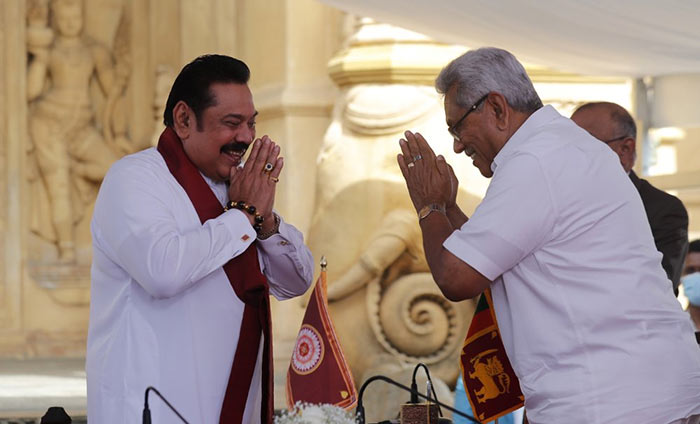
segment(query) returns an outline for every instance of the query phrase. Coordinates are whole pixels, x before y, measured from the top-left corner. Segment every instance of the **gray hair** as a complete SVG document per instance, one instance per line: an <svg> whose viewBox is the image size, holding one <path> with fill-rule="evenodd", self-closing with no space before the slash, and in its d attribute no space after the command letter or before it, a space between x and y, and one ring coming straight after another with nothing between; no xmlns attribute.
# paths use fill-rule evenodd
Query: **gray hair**
<svg viewBox="0 0 700 424"><path fill-rule="evenodd" d="M542 102L524 68L512 54L505 50L491 47L486 47L467 52L449 63L440 73L436 80L436 88L439 93L445 95L452 86L457 84L457 104L468 109L480 97L490 92L498 92L504 96L510 107L519 112L531 113L542 107Z"/></svg>

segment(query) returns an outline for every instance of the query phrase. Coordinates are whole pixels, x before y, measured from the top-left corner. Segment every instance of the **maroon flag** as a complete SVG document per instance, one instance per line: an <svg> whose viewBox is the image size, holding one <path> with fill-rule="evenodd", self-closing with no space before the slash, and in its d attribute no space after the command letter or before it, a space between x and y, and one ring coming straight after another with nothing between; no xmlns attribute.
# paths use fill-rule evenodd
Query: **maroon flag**
<svg viewBox="0 0 700 424"><path fill-rule="evenodd" d="M504 348L493 309L490 289L487 289L480 298L465 340L460 358L460 362L465 390L475 416L482 423L490 422L524 405L524 397L520 389L519 382L509 361Z"/></svg>
<svg viewBox="0 0 700 424"><path fill-rule="evenodd" d="M353 408L357 401L357 393L352 376L339 343L329 314L326 293L326 272L324 259L322 263L321 274L309 301L295 345L287 375L287 402L290 410L297 401L318 404L332 404L347 409Z"/></svg>

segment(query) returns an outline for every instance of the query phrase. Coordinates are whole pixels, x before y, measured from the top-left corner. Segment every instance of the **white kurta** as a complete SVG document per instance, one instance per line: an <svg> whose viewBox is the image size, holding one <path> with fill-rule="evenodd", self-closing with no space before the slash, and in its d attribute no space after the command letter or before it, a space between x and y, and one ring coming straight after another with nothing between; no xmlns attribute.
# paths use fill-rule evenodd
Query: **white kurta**
<svg viewBox="0 0 700 424"><path fill-rule="evenodd" d="M666 423L700 412L700 349L696 344L691 324L676 300L661 264L661 254L656 250L640 196L620 165L618 157L605 145L548 106L534 113L503 147L493 162L494 175L485 197L469 220L443 243L447 249L491 280L494 306L505 347L523 391L528 419L532 423Z"/></svg>
<svg viewBox="0 0 700 424"><path fill-rule="evenodd" d="M87 349L88 420L100 424L141 422L145 388L155 386L190 423L217 423L238 339L244 305L236 296L222 268L227 261L243 252L257 237L244 212L232 209L202 225L188 196L169 171L160 153L152 148L123 158L112 167L105 178L97 199L92 222L93 250L90 315ZM270 291L277 299L285 299L305 293L313 278L313 260L300 232L282 221L279 234L257 243L261 267L270 284ZM261 355L259 355L245 411L244 422L259 422L261 397ZM148 398L154 424L174 423L180 421L152 392ZM206 179L222 204L227 200L226 185Z"/></svg>

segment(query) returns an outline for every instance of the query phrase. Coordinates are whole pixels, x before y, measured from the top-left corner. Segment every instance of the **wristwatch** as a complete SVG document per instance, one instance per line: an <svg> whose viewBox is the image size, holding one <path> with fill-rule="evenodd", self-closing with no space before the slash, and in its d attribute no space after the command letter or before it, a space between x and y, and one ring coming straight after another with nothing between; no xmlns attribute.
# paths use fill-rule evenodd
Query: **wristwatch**
<svg viewBox="0 0 700 424"><path fill-rule="evenodd" d="M419 221L425 218L434 211L437 211L443 214L446 214L445 205L436 203L433 203L426 205L421 208L418 213Z"/></svg>

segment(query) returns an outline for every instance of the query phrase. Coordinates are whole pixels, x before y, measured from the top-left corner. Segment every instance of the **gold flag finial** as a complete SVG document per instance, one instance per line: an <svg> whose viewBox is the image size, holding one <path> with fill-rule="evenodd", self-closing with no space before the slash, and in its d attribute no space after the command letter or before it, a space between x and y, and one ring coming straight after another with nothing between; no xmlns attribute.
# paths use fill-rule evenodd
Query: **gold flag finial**
<svg viewBox="0 0 700 424"><path fill-rule="evenodd" d="M321 270L324 271L326 270L327 264L326 257L324 256L323 255L320 261Z"/></svg>

